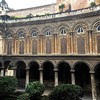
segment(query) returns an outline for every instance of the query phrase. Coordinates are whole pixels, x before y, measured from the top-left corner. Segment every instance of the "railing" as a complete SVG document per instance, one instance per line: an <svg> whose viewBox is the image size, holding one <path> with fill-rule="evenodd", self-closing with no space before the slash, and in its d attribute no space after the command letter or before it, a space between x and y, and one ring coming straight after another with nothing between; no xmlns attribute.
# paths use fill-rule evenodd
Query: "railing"
<svg viewBox="0 0 100 100"><path fill-rule="evenodd" d="M35 16L31 18L21 18L14 20L7 20L6 23L11 23L24 22L32 21L41 20L50 19L54 18L58 18L67 16L71 16L81 14L92 12L100 10L100 5L97 5L99 6L85 8L83 9L75 10L68 12L57 13L44 15L36 16ZM0 20L0 24L1 23L4 21Z"/></svg>

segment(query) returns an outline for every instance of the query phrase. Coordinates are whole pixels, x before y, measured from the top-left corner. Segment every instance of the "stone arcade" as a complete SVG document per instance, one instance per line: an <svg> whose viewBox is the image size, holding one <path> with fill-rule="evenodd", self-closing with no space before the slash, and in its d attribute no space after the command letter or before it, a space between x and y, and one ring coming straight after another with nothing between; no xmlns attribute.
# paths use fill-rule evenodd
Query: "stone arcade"
<svg viewBox="0 0 100 100"><path fill-rule="evenodd" d="M98 98L100 94L100 5L97 6L91 9L91 7L75 11L60 13L55 13L53 14L30 18L25 19L9 20L5 20L7 21L1 20L0 23L0 75L2 76L7 75L7 70L9 66L12 66L13 71L14 71L13 75L17 77L18 81L18 88L25 88L25 85L32 81L38 80L42 83L45 84L46 88L52 89L53 87L63 83L76 84L80 85L83 89L85 93L89 93L93 99L93 100L97 100L97 96Z"/></svg>

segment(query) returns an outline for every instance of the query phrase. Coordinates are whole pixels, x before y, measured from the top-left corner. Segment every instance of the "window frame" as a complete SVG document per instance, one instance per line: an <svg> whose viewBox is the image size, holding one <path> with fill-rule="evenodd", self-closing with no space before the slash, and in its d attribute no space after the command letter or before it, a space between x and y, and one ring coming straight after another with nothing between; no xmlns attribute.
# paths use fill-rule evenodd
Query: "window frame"
<svg viewBox="0 0 100 100"><path fill-rule="evenodd" d="M83 34L84 32L84 28L82 27L78 27L77 30L77 34Z"/></svg>
<svg viewBox="0 0 100 100"><path fill-rule="evenodd" d="M96 31L99 32L100 32L100 26L99 24L96 28Z"/></svg>
<svg viewBox="0 0 100 100"><path fill-rule="evenodd" d="M22 39L25 38L25 33L21 32L18 33L18 38Z"/></svg>

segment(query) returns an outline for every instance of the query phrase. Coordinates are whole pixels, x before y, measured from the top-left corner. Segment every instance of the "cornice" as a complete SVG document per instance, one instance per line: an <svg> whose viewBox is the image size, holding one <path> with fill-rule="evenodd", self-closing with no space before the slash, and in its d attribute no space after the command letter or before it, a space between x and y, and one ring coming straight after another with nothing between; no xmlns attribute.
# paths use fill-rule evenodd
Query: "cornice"
<svg viewBox="0 0 100 100"><path fill-rule="evenodd" d="M14 27L22 26L33 25L43 24L50 23L60 22L64 21L68 21L80 19L92 17L99 16L100 14L100 10L97 11L93 12L92 12L81 14L70 16L63 17L57 18L48 19L42 20L31 21L25 22L21 22L11 23L7 23L7 26Z"/></svg>

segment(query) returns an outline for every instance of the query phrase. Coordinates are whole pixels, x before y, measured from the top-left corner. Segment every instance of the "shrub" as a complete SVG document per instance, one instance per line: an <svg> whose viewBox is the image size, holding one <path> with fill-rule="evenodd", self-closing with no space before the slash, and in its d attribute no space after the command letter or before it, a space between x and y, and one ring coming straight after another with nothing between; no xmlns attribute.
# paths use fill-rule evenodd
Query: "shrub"
<svg viewBox="0 0 100 100"><path fill-rule="evenodd" d="M50 100L47 98L49 97L45 95L44 97L43 95L41 100Z"/></svg>
<svg viewBox="0 0 100 100"><path fill-rule="evenodd" d="M82 97L83 92L81 87L76 85L67 84L64 84L60 85L54 88L54 89L50 94L49 96L49 100L80 100L81 95Z"/></svg>
<svg viewBox="0 0 100 100"><path fill-rule="evenodd" d="M10 76L3 76L1 77L0 78L0 96L4 96L12 94L15 90L17 86L17 82L18 84L16 77Z"/></svg>
<svg viewBox="0 0 100 100"><path fill-rule="evenodd" d="M29 94L27 93L25 93L21 95L16 99L19 100L31 100L29 98Z"/></svg>
<svg viewBox="0 0 100 100"><path fill-rule="evenodd" d="M29 94L30 98L39 98L43 93L45 89L44 85L37 81L36 82L32 82L27 85L25 92Z"/></svg>
<svg viewBox="0 0 100 100"><path fill-rule="evenodd" d="M91 2L90 5L91 7L95 7L96 6L95 2Z"/></svg>

